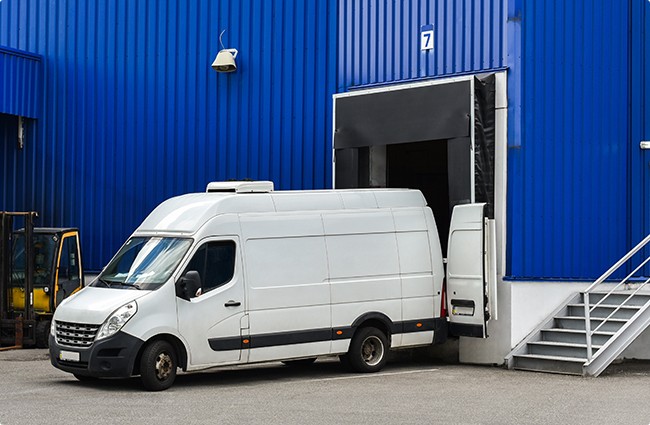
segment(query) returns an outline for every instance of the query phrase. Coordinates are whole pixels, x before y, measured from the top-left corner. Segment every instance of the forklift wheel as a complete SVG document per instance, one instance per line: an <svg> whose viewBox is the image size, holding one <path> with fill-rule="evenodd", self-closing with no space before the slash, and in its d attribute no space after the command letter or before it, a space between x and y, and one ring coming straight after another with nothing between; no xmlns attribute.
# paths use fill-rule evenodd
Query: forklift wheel
<svg viewBox="0 0 650 425"><path fill-rule="evenodd" d="M49 341L51 321L49 320L42 320L37 322L35 332L35 342L37 348L49 348Z"/></svg>

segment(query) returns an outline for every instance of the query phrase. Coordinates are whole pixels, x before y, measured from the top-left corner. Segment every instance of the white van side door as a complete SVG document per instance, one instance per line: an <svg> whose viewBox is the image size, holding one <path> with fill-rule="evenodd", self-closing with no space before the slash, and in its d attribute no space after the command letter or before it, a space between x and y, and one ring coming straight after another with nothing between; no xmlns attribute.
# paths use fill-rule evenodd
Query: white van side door
<svg viewBox="0 0 650 425"><path fill-rule="evenodd" d="M454 208L452 215L448 245L447 273L447 306L450 324L449 331L451 335L487 338L487 322L490 318L490 308L488 294L496 298L496 263L494 249L495 233L494 220L490 220L485 217L485 203L477 204L459 205Z"/></svg>
<svg viewBox="0 0 650 425"><path fill-rule="evenodd" d="M245 296L238 237L233 236L227 238L204 241L193 254L191 259L184 269L184 274L190 271L198 271L201 276L202 289L198 296L193 297L188 301L177 296L176 300L179 332L189 345L189 366L194 367L237 362L241 360L242 346L241 323L245 313Z"/></svg>

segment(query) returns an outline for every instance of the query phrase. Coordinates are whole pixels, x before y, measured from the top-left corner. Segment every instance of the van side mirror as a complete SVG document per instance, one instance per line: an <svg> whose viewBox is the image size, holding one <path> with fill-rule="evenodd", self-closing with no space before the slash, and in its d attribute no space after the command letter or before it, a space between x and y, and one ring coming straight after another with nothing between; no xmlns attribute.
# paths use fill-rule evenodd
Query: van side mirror
<svg viewBox="0 0 650 425"><path fill-rule="evenodd" d="M185 273L177 283L176 288L176 295L180 298L184 299L188 301L192 298L196 297L198 291L202 288L201 279L200 275L198 271L190 270Z"/></svg>

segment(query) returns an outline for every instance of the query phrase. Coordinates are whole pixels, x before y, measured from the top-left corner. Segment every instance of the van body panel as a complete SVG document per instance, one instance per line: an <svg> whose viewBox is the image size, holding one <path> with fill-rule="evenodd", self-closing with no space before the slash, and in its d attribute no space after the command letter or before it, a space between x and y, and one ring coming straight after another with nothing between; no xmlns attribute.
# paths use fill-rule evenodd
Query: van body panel
<svg viewBox="0 0 650 425"><path fill-rule="evenodd" d="M201 227L212 217L216 215L217 207L213 199L202 194L189 194L172 198L165 201L153 210L138 228L138 231L142 232L153 231L194 233L197 229ZM223 199L229 196L224 194L214 194L213 197Z"/></svg>
<svg viewBox="0 0 650 425"><path fill-rule="evenodd" d="M159 334L170 334L180 337L177 326L175 314L170 315L169 311L175 312L176 308L175 302L174 287L172 283L168 282L156 291L147 291L148 295L138 298L136 301L138 308L136 315L123 326L122 331L145 341ZM132 292L136 293L141 292L136 290L125 291L116 290L112 292ZM138 320L133 320L137 316Z"/></svg>
<svg viewBox="0 0 650 425"><path fill-rule="evenodd" d="M397 255L397 242L394 233L374 233L370 234L329 236L326 237L330 279L337 279L350 280L351 278L366 279L377 277L390 277L399 278L399 265Z"/></svg>
<svg viewBox="0 0 650 425"><path fill-rule="evenodd" d="M241 232L238 215L233 213L228 213L209 218L205 225L200 228L195 232L194 237L196 246L203 244L207 239L211 239L215 240L228 238L229 236L238 237ZM189 256L185 258L187 263L192 256Z"/></svg>
<svg viewBox="0 0 650 425"><path fill-rule="evenodd" d="M405 232L396 234L399 255L400 273L403 275L427 273L433 277L433 269L430 254L430 249L427 231L419 231L417 232Z"/></svg>
<svg viewBox="0 0 650 425"><path fill-rule="evenodd" d="M356 235L376 233L392 233L395 231L392 211L388 210L358 210L353 212L342 212L338 211L330 214L323 214L323 224L325 234L329 236L334 235Z"/></svg>
<svg viewBox="0 0 650 425"><path fill-rule="evenodd" d="M432 263L434 279L434 293L441 295L443 290L443 282L445 278L445 270L443 260L443 255L435 220L432 211L428 208L424 211L427 224L430 253L429 252ZM436 309L436 314L440 314L441 304Z"/></svg>
<svg viewBox="0 0 650 425"><path fill-rule="evenodd" d="M433 343L434 331L427 331L425 332L420 332L406 333L402 334L402 339L400 347L405 347L427 345Z"/></svg>
<svg viewBox="0 0 650 425"><path fill-rule="evenodd" d="M239 360L241 355L241 343L232 346L232 341L241 341L240 321L245 309L241 306L232 308L224 307L225 303L232 299L236 299L238 295L243 296L241 285L232 284L188 301L177 298L178 322L178 329L180 334L190 347L188 359L190 365L195 366L228 362L235 362ZM229 340L229 345L213 348L210 344L210 339L219 339L223 341Z"/></svg>
<svg viewBox="0 0 650 425"><path fill-rule="evenodd" d="M240 220L241 231L244 241L255 239L265 239L278 238L282 239L290 237L323 236L323 227L319 213L306 213L302 212L286 213L259 214L252 213L241 214L239 218Z"/></svg>
<svg viewBox="0 0 650 425"><path fill-rule="evenodd" d="M351 279L336 279L331 281L332 304L345 304L363 302L368 302L390 300L401 301L401 282L399 277L381 276L383 277L366 277Z"/></svg>
<svg viewBox="0 0 650 425"><path fill-rule="evenodd" d="M288 191L280 196L273 196L274 205L277 212L298 211L313 211L340 210L343 206L339 194L334 191Z"/></svg>
<svg viewBox="0 0 650 425"><path fill-rule="evenodd" d="M349 327L353 324L360 318L371 313L378 313L384 316L390 321L389 325L400 322L402 316L401 299L388 299L384 300L371 301L352 303L332 303L332 327L335 329Z"/></svg>
<svg viewBox="0 0 650 425"><path fill-rule="evenodd" d="M218 208L219 214L248 212L249 213L254 213L275 212L275 206L271 195L263 193L245 193L247 194L234 195L230 195L220 203ZM222 194L209 194L212 196L225 196Z"/></svg>
<svg viewBox="0 0 650 425"><path fill-rule="evenodd" d="M249 330L251 338L251 344L255 346L255 337L262 336L274 333L296 333L299 331L311 332L331 329L329 304L317 305L298 307L290 307L279 309L272 309L249 311Z"/></svg>
<svg viewBox="0 0 650 425"><path fill-rule="evenodd" d="M176 296L177 324L178 332L190 348L188 355L188 362L191 367L236 362L241 359L241 323L244 316L246 303L242 261L240 249L236 249L236 254L232 278L224 284L192 298L188 301ZM197 242L187 257L183 270L187 270L192 259L206 243L234 241L235 245L239 247L239 238L235 236L206 237ZM237 228L237 215L229 214L212 220L207 227L211 231L220 229L229 232ZM206 233L204 228L201 233Z"/></svg>
<svg viewBox="0 0 650 425"><path fill-rule="evenodd" d="M487 336L487 322L488 318L487 303L487 283L485 269L485 258L487 251L485 246L487 221L484 214L485 204L470 204L456 206L452 214L448 246L447 280L448 298L448 306L450 321L450 329L456 336Z"/></svg>
<svg viewBox="0 0 650 425"><path fill-rule="evenodd" d="M331 337L330 290L328 279L327 255L320 213L281 213L270 214L244 214L240 216L246 262L249 322L250 348L248 358L250 362L264 361L281 352L286 352L287 348L277 348L281 345L295 345L295 356L328 355Z"/></svg>
<svg viewBox="0 0 650 425"><path fill-rule="evenodd" d="M414 273L406 275L402 275L401 279L402 285L402 298L406 300L412 298L418 298L425 297L429 298L434 297L440 297L434 290L434 277L432 273L422 272L424 273Z"/></svg>
<svg viewBox="0 0 650 425"><path fill-rule="evenodd" d="M375 196L372 191L339 191L341 200L345 209L373 209L377 208L377 201Z"/></svg>
<svg viewBox="0 0 650 425"><path fill-rule="evenodd" d="M394 209L392 210L395 229L398 232L405 232L414 231L425 232L429 230L429 225L426 219L426 209L419 207L421 208L406 208Z"/></svg>
<svg viewBox="0 0 650 425"><path fill-rule="evenodd" d="M330 353L331 341L323 341L304 344L290 344L251 349L248 362L260 362L284 359L289 359L313 357Z"/></svg>
<svg viewBox="0 0 650 425"><path fill-rule="evenodd" d="M122 306L132 301L137 300L150 294L152 291L122 290L115 290L110 288L94 287L86 287L63 301L59 306L67 306L56 315L56 320L73 323L79 323L100 325L107 319L109 315Z"/></svg>
<svg viewBox="0 0 650 425"><path fill-rule="evenodd" d="M406 206L411 207L426 207L426 200L420 191L416 190L408 190L390 189L388 190L377 190L373 191L377 201L378 208L397 208Z"/></svg>
<svg viewBox="0 0 650 425"><path fill-rule="evenodd" d="M447 317L441 317L441 304L445 274L440 242L433 214L420 191L404 189L365 189L336 191L297 191L258 193L220 192L184 195L163 202L144 221L133 235L191 237L192 244L166 283L154 291L119 288L90 287L69 298L57 310L54 320L100 324L116 309L135 299L139 309L119 331L120 337L143 344L161 334L174 335L182 341L187 355L187 370L198 370L221 365L305 358L346 353L357 330L364 326L375 326L387 332L391 348L420 346L443 341L447 333ZM450 242L450 256L483 255L483 246L475 248L476 241L482 241L482 219L476 213L482 206L461 206L459 227L451 230L455 240ZM462 266L452 265L448 277L452 282L454 300L467 292L478 302L476 289L485 263L465 258ZM110 337L83 349L83 358L89 357L88 364L97 365L93 346L111 346ZM476 324L465 321L461 308L460 326ZM70 371L63 363L52 361L55 366ZM54 340L52 352L61 349ZM120 365L120 377L128 372Z"/></svg>

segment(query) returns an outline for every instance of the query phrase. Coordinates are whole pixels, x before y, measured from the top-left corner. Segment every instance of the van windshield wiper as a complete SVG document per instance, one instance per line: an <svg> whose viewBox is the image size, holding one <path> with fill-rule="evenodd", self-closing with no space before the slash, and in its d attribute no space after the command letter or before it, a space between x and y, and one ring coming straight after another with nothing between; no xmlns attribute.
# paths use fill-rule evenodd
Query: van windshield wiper
<svg viewBox="0 0 650 425"><path fill-rule="evenodd" d="M111 286L108 282L99 277L96 280L103 284L107 287L110 288Z"/></svg>
<svg viewBox="0 0 650 425"><path fill-rule="evenodd" d="M136 289L141 290L142 288L137 284L132 283L128 282L115 282L115 283L123 286L132 287Z"/></svg>

